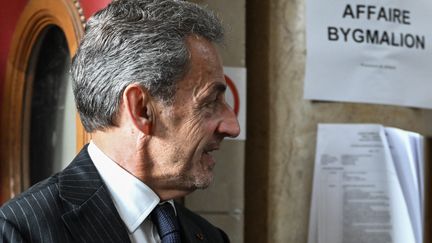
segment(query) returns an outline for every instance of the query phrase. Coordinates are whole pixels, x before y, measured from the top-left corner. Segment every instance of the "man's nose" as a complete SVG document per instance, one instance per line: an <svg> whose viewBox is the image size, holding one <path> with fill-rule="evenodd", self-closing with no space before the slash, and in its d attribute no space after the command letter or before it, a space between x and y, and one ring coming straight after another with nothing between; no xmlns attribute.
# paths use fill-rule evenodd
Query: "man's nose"
<svg viewBox="0 0 432 243"><path fill-rule="evenodd" d="M223 114L223 119L219 125L218 130L218 132L232 138L236 137L239 135L240 131L239 123L237 117L232 108L227 105L226 104L226 108Z"/></svg>

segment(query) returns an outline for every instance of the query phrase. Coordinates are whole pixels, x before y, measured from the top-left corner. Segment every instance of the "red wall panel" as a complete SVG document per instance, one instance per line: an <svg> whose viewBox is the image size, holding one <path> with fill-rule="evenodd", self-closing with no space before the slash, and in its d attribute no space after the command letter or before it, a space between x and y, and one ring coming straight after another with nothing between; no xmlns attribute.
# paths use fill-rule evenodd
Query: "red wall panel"
<svg viewBox="0 0 432 243"><path fill-rule="evenodd" d="M111 2L110 0L96 0L98 1L92 0L81 0L80 2L84 12L85 17L88 18L94 13L103 8Z"/></svg>
<svg viewBox="0 0 432 243"><path fill-rule="evenodd" d="M10 1L6 4L2 4L2 7L0 9L0 17L1 15L0 28L1 32L0 33L0 112L1 112L3 92L4 81L5 77L5 72L6 62L9 51L10 43L17 23L21 12L22 12L28 0L13 0L15 1Z"/></svg>

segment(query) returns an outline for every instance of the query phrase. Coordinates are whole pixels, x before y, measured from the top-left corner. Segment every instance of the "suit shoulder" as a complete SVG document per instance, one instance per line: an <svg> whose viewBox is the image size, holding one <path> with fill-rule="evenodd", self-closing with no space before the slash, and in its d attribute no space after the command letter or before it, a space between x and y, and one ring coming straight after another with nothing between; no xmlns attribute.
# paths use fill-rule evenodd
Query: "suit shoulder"
<svg viewBox="0 0 432 243"><path fill-rule="evenodd" d="M56 175L55 175L37 183L29 188L25 191L19 194L10 200L6 202L4 206L10 203L21 200L28 197L32 197L32 195L39 193L46 193L45 190L52 191L57 191L58 176Z"/></svg>
<svg viewBox="0 0 432 243"><path fill-rule="evenodd" d="M17 222L21 221L23 217L28 217L30 213L34 216L38 214L42 211L46 211L51 209L55 205L59 205L58 186L58 181L57 176L53 176L42 181L38 183L31 187L27 190L8 201L0 208L0 217L8 220L13 222Z"/></svg>

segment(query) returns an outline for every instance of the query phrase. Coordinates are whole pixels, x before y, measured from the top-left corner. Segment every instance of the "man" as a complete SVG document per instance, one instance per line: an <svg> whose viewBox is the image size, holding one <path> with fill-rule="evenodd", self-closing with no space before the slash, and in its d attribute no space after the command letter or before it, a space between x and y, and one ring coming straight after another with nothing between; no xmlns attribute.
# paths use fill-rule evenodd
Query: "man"
<svg viewBox="0 0 432 243"><path fill-rule="evenodd" d="M232 109L225 103L224 94L226 87L220 58L214 44L222 41L223 33L221 24L214 15L191 3L172 0L116 0L99 12L88 21L84 37L73 61L72 72L76 104L84 127L91 134L92 140L63 171L34 186L1 207L0 212L1 242L209 242L228 242L227 234L172 200L186 195L198 188L206 188L212 180L215 161L210 152L218 149L223 138L238 136L239 126Z"/></svg>

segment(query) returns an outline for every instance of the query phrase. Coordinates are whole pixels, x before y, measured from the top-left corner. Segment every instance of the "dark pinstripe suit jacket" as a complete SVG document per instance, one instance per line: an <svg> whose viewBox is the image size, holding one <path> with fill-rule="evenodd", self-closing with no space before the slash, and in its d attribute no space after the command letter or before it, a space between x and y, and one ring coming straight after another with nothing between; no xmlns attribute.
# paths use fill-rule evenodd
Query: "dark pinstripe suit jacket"
<svg viewBox="0 0 432 243"><path fill-rule="evenodd" d="M66 243L71 242L98 242L102 243L113 242L119 243L130 242L127 230L117 212L107 189L92 162L85 146L68 167L61 172L37 184L25 192L8 202L0 208L0 229L1 235L0 242ZM229 242L225 233L212 225L199 216L180 205L176 204L177 212L182 230L183 242Z"/></svg>

